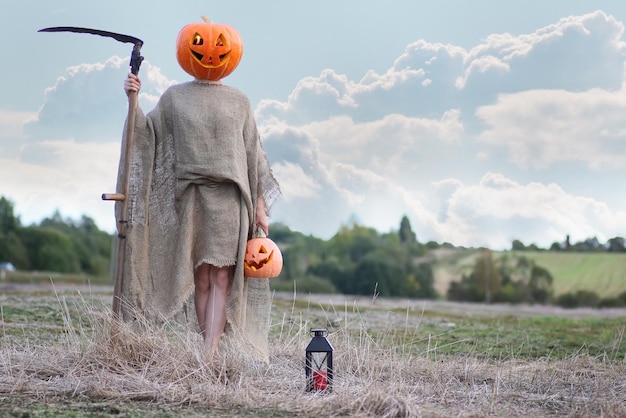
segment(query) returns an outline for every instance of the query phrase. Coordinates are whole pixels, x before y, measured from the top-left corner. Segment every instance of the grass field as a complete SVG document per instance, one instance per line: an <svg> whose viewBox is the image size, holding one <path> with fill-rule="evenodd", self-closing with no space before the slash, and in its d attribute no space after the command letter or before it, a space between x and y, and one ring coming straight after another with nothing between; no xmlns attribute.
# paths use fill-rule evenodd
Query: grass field
<svg viewBox="0 0 626 418"><path fill-rule="evenodd" d="M525 251L523 252L494 252L494 261L505 254L509 257L523 256L535 262L535 264L548 270L553 275L555 296L580 290L587 290L596 292L601 298L615 296L626 291L626 253L582 252ZM457 250L446 249L435 251L433 259L435 261L434 268L436 288L441 294L445 294L451 281L459 281L461 276L468 273L473 269L476 259L479 254L478 250Z"/></svg>
<svg viewBox="0 0 626 418"><path fill-rule="evenodd" d="M620 293L626 291L626 253L579 253L557 252L529 252L526 256L537 264L549 270L554 278L554 287L556 295L579 290L593 290L602 297L615 296Z"/></svg>
<svg viewBox="0 0 626 418"><path fill-rule="evenodd" d="M116 324L110 315L111 287L13 285L4 283L0 291L1 336L0 341L0 415L18 417L87 416L214 417L369 416L484 417L491 416L524 417L534 416L626 417L626 309L590 309L564 310L552 307L465 304L436 301L344 297L340 295L307 295L275 294L272 310L271 353L270 364L258 364L222 346L222 361L213 363L206 361L197 332L180 324ZM335 387L330 395L304 393L304 350L310 338L308 329L323 326L329 328L329 339L335 348Z"/></svg>

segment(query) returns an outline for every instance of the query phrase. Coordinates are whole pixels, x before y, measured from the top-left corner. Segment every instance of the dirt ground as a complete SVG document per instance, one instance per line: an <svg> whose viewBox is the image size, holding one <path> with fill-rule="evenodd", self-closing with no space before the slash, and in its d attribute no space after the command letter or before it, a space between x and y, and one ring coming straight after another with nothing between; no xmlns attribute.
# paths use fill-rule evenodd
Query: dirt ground
<svg viewBox="0 0 626 418"><path fill-rule="evenodd" d="M4 335L0 342L0 416L20 417L189 416L285 417L289 416L476 417L562 417L626 417L626 372L623 354L611 356L610 346L608 356L587 356L574 352L564 358L530 358L517 354L489 357L483 349L454 354L431 345L429 330L427 340L407 330L406 317L417 318L426 330L433 324L441 335L456 334L452 321L481 323L499 316L523 317L616 318L622 335L612 335L616 351L623 342L622 318L626 324L626 309L565 309L543 306L487 305L438 301L308 294L274 293L274 311L277 321L270 364L258 367L234 358L224 365L204 363L201 341L197 334L172 328L153 327L142 333L131 327L116 328L124 344L110 344L106 315L100 315L112 301L112 286L103 286L0 283L0 297L6 316L13 307L12 320L3 325ZM308 331L313 321L347 318L333 329L332 341L336 349L336 389L329 396L307 396L302 390L304 346L311 339ZM68 324L59 326L59 306L68 306L77 294L89 301L97 300L98 313L88 311L85 318L68 317ZM402 351L427 344L428 351ZM82 323L96 325L80 333ZM514 330L498 331L503 339ZM29 334L27 325L41 327ZM469 341L462 335L453 344ZM44 330L51 336L40 342ZM380 332L398 329L397 334ZM394 338L409 336L409 341Z"/></svg>

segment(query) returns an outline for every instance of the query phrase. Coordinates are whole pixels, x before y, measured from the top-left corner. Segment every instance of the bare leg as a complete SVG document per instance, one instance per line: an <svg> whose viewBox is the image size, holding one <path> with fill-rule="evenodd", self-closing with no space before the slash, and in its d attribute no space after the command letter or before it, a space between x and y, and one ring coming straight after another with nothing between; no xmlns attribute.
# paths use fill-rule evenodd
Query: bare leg
<svg viewBox="0 0 626 418"><path fill-rule="evenodd" d="M226 320L226 303L230 288L230 280L233 269L232 267L217 267L207 264L202 264L197 268L194 276L195 282L195 293L194 300L201 334L204 340L205 346L209 351L210 359L214 356L218 346L219 340L224 331Z"/></svg>
<svg viewBox="0 0 626 418"><path fill-rule="evenodd" d="M206 307L206 319L205 323L206 329L205 345L209 351L210 358L212 358L217 350L219 340L224 331L226 322L226 303L230 288L230 277L232 273L232 267L219 267L211 266L209 272L210 284L209 295Z"/></svg>
<svg viewBox="0 0 626 418"><path fill-rule="evenodd" d="M204 339L206 339L206 311L209 295L210 282L209 277L210 265L206 264L201 264L196 270L194 274L195 290L194 300L196 313L198 320L201 334Z"/></svg>

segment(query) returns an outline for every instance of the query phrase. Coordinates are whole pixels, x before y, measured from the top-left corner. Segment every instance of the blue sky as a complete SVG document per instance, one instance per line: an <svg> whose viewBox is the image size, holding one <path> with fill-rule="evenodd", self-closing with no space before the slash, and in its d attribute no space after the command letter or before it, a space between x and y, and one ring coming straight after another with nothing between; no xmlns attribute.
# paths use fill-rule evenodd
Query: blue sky
<svg viewBox="0 0 626 418"><path fill-rule="evenodd" d="M11 199L24 224L38 221L58 210L67 217L91 216L102 229L114 232L113 203L100 201L100 194L114 190L126 101L122 87L132 46L96 36L37 32L47 26L83 26L129 34L144 40L140 105L148 112L167 86L190 79L176 64L174 43L179 29L205 15L215 22L233 24L241 34L246 48L238 69L223 81L244 91L252 101L265 148L284 195L274 208L273 218L307 234L327 238L352 219L383 232L398 228L401 216L407 215L420 241L447 241L457 245L508 248L513 238L546 247L569 234L574 241L596 236L602 241L626 234L626 196L622 180L626 171L626 133L625 40L626 3L613 1L415 1L376 2L364 0L302 2L122 1L93 2L33 0L5 2L0 17L0 30L5 40L0 78L0 194Z"/></svg>

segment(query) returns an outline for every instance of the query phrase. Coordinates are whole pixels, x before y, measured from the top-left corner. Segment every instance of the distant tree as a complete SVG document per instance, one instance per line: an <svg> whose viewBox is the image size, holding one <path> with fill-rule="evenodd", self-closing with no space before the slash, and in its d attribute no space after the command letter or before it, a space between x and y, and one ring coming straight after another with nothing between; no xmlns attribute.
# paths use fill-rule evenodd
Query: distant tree
<svg viewBox="0 0 626 418"><path fill-rule="evenodd" d="M330 259L330 260L310 266L306 274L307 277L318 277L328 279L339 292L347 294L355 294L355 284L353 280L354 272L354 267L352 266L348 267L339 263L337 259Z"/></svg>
<svg viewBox="0 0 626 418"><path fill-rule="evenodd" d="M553 251L561 251L563 248L562 244L558 242L553 242L550 247L550 250Z"/></svg>
<svg viewBox="0 0 626 418"><path fill-rule="evenodd" d="M15 232L21 226L19 217L14 214L14 204L9 200L5 197L3 195L0 199L0 231L5 233L10 232Z"/></svg>
<svg viewBox="0 0 626 418"><path fill-rule="evenodd" d="M536 265L533 260L528 257L504 252L495 263L492 257L492 251L483 248L476 260L473 270L468 274L464 274L459 282L451 282L447 295L449 300L461 300L477 302L536 303L547 303L552 300L553 290L553 279L548 270Z"/></svg>
<svg viewBox="0 0 626 418"><path fill-rule="evenodd" d="M29 268L29 263L27 254L22 241L18 229L18 231L0 232L0 261L5 262L11 262L18 270L25 270Z"/></svg>
<svg viewBox="0 0 626 418"><path fill-rule="evenodd" d="M609 239L607 243L607 250L610 252L622 252L626 251L626 247L625 240L623 237L616 237Z"/></svg>
<svg viewBox="0 0 626 418"><path fill-rule="evenodd" d="M379 243L379 234L375 229L362 226L354 222L350 227L345 225L340 227L339 231L329 240L328 245L329 252L335 256L340 258L344 263L356 263L370 251L374 250Z"/></svg>
<svg viewBox="0 0 626 418"><path fill-rule="evenodd" d="M526 248L522 241L516 239L512 241L512 244L511 249L514 251L522 251L526 250Z"/></svg>
<svg viewBox="0 0 626 418"><path fill-rule="evenodd" d="M600 243L596 236L591 238L588 238L582 242L578 242L571 246L571 250L582 252L595 251L602 251L603 247Z"/></svg>
<svg viewBox="0 0 626 418"><path fill-rule="evenodd" d="M533 265L531 269L531 274L528 286L532 298L531 302L545 304L551 301L553 296L553 277L547 269L539 266Z"/></svg>
<svg viewBox="0 0 626 418"><path fill-rule="evenodd" d="M468 274L463 274L459 282L451 282L446 296L450 300L492 303L494 301L501 301L502 295L500 289L502 285L502 277L499 269L495 264L490 250L483 248L476 259L473 270Z"/></svg>
<svg viewBox="0 0 626 418"><path fill-rule="evenodd" d="M473 272L476 283L476 290L484 295L484 299L486 303L491 303L493 294L498 291L501 283L501 277L500 272L494 262L491 250L486 249L482 249L481 254L476 261Z"/></svg>
<svg viewBox="0 0 626 418"><path fill-rule="evenodd" d="M274 222L271 226L271 239L277 243L281 243L283 245L288 245L292 243L296 240L304 236L302 233L293 231L286 225L280 222Z"/></svg>
<svg viewBox="0 0 626 418"><path fill-rule="evenodd" d="M67 235L57 230L49 228L33 227L23 229L22 237L30 263L30 268L34 270L45 271L50 271L64 273L71 273L80 272L80 264L70 239Z"/></svg>
<svg viewBox="0 0 626 418"><path fill-rule="evenodd" d="M534 243L532 243L527 246L526 245L526 250L531 251L540 251L541 249Z"/></svg>
<svg viewBox="0 0 626 418"><path fill-rule="evenodd" d="M375 292L381 296L392 296L407 295L408 291L408 285L401 265L398 264L397 260L389 259L389 254L384 251L373 251L361 259L357 265L354 274L353 289L350 293L362 295L371 295Z"/></svg>
<svg viewBox="0 0 626 418"><path fill-rule="evenodd" d="M280 280L294 282L292 281L304 278L307 274L307 270L312 266L324 264L324 258L326 242L318 238L311 236L307 236L297 231L293 231L283 224L276 223L272 225L270 232L271 239L275 241L281 250L283 257L283 269L278 279L273 281Z"/></svg>
<svg viewBox="0 0 626 418"><path fill-rule="evenodd" d="M14 214L14 204L3 195L0 199L0 262L6 261L12 263L19 269L26 269L28 266L28 258L22 242L19 235L21 225L19 217Z"/></svg>
<svg viewBox="0 0 626 418"><path fill-rule="evenodd" d="M78 256L81 270L86 273L98 276L104 276L108 274L110 263L112 243L112 239L111 235L99 229L92 218L86 216L82 216L79 222L75 224L71 234L74 248Z"/></svg>
<svg viewBox="0 0 626 418"><path fill-rule="evenodd" d="M440 244L435 241L431 241L433 240L426 242L425 246L427 249L432 250L436 249L440 247Z"/></svg>
<svg viewBox="0 0 626 418"><path fill-rule="evenodd" d="M557 298L556 302L560 307L568 309L576 308L578 305L578 301L575 294L570 292L561 295Z"/></svg>
<svg viewBox="0 0 626 418"><path fill-rule="evenodd" d="M109 274L112 242L111 235L99 229L92 218L84 215L78 220L74 220L69 218L65 219L61 216L60 212L56 210L51 217L45 218L40 222L40 228L43 228L60 232L68 238L70 242L70 246L74 256L78 259L79 267L79 271L96 276L105 276Z"/></svg>
<svg viewBox="0 0 626 418"><path fill-rule="evenodd" d="M412 229L408 218L405 214L401 220L399 229L398 233L401 243L406 244L413 244L417 243L417 239L415 234Z"/></svg>
<svg viewBox="0 0 626 418"><path fill-rule="evenodd" d="M436 298L438 294L434 286L434 273L431 264L427 263L421 263L409 270L408 278L409 290L408 296L414 297L427 298L427 299Z"/></svg>
<svg viewBox="0 0 626 418"><path fill-rule="evenodd" d="M596 292L585 290L577 290L579 291L566 293L561 295L557 298L556 303L560 306L565 308L586 307L590 307L595 308L599 307L601 300L599 296Z"/></svg>
<svg viewBox="0 0 626 418"><path fill-rule="evenodd" d="M453 301L462 301L479 302L484 301L484 293L480 293L477 288L476 283L475 273L471 272L469 275L463 274L460 281L454 281L450 283L447 293L447 299Z"/></svg>
<svg viewBox="0 0 626 418"><path fill-rule="evenodd" d="M599 303L598 307L601 308L618 308L625 307L626 303L618 297L608 297L606 298L602 298Z"/></svg>

